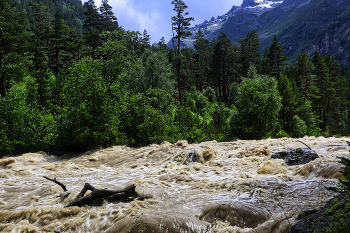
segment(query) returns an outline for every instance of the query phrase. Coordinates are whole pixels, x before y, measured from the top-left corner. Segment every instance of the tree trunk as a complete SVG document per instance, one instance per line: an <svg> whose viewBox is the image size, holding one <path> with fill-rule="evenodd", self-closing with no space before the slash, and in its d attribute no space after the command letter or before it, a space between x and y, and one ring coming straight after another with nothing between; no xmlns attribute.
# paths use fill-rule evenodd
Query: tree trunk
<svg viewBox="0 0 350 233"><path fill-rule="evenodd" d="M1 52L0 55L0 97L5 97L6 91L5 80L2 64L2 60L3 56Z"/></svg>
<svg viewBox="0 0 350 233"><path fill-rule="evenodd" d="M123 201L129 201L129 197L132 200L136 198L137 196L135 190L135 185L131 185L126 187L126 188L119 190L97 189L88 183L85 183L84 187L83 188L77 197L77 199L73 201L68 203L65 207L75 206L79 206L80 207L85 205L94 206L97 199L104 199L110 201L108 202ZM91 193L85 196L84 197L85 193L89 190L92 191Z"/></svg>
<svg viewBox="0 0 350 233"><path fill-rule="evenodd" d="M110 202L127 202L132 201L136 199L142 200L148 197L138 196L135 190L136 186L133 184L128 186L123 189L119 190L97 189L88 183L85 183L83 188L78 195L76 199L68 203L65 207L76 206L80 207L85 205L92 206L97 206L102 205L103 200L106 200ZM44 176L44 178L53 182L57 184L62 187L62 188L66 193L67 189L66 186L60 182L56 180L56 178L52 179ZM84 197L85 193L89 190L92 192Z"/></svg>

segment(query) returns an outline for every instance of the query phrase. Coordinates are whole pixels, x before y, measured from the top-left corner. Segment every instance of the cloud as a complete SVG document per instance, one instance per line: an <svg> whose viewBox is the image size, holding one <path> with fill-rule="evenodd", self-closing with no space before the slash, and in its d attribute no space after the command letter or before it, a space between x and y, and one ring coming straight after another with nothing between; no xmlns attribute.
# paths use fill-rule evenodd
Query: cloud
<svg viewBox="0 0 350 233"><path fill-rule="evenodd" d="M126 30L140 31L142 33L145 28L151 37L152 42L158 42L163 35L168 41L171 37L171 18L174 14L173 7L170 0L109 0L109 4L113 7L113 12L118 19L118 23ZM196 18L192 25L199 24L213 17L227 13L233 5L240 5L243 0L184 0L184 1L188 7L187 10L190 14L190 16ZM96 0L96 5L98 8L101 4L101 0Z"/></svg>

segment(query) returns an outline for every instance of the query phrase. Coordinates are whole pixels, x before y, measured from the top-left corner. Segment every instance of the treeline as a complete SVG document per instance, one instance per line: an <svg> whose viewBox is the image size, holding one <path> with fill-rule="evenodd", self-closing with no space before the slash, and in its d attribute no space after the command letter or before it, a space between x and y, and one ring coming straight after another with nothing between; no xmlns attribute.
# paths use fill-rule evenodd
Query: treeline
<svg viewBox="0 0 350 233"><path fill-rule="evenodd" d="M302 52L296 64L288 64L288 59L283 55L284 49L275 36L273 43L265 49L262 57L258 36L254 30L237 44L232 43L223 32L216 40L209 42L200 30L196 35L193 49L182 47L179 53L176 48L169 48L163 38L157 43L151 44L147 31L140 33L123 29L118 23L107 0L98 9L92 0L85 3L81 31L66 24L60 9L55 12L50 11L45 4L33 4L29 7L33 13L29 18L27 6L11 3L6 0L0 0L0 155L42 150L57 153L86 150L120 144L140 146L167 141L187 140L193 142L209 140L254 139L269 137L300 137L306 134L315 136L348 135L349 125L350 72L342 67L329 55L324 56L316 52L311 58Z"/></svg>

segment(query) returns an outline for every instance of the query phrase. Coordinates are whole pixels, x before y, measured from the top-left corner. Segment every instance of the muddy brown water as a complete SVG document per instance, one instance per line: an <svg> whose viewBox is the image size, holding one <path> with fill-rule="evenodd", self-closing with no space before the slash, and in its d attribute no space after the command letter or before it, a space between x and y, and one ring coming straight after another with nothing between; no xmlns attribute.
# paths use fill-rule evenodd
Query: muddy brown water
<svg viewBox="0 0 350 233"><path fill-rule="evenodd" d="M218 143L214 141L192 144L182 141L172 144L166 142L160 145L155 145L134 149L123 146L117 146L86 153L76 157L57 157L43 153L29 153L16 157L8 157L0 160L0 232L165 232L255 232L259 233L284 232L296 221L296 216L306 210L320 207L335 194L322 187L334 185L341 176L341 167L336 156L348 156L347 138L323 138L305 137L298 140L307 144L321 156L308 164L286 167L281 160L269 160L272 153L288 149L306 147L295 139L287 138L250 141L242 140ZM105 203L99 207L63 207L70 201L74 200L86 182L97 188L120 189L135 183L137 194L152 197L143 201L135 201L128 203ZM61 187L43 178L43 176L55 178L67 186L68 190L65 194ZM188 158L189 153L197 162L191 163Z"/></svg>

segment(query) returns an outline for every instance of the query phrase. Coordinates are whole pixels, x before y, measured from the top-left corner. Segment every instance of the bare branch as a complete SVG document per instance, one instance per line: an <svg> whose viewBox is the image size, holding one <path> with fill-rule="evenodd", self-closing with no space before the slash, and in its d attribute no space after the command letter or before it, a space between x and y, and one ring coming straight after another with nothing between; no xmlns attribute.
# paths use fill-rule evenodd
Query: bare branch
<svg viewBox="0 0 350 233"><path fill-rule="evenodd" d="M44 178L53 182L59 185L60 186L61 186L64 191L67 191L67 189L65 185L60 182L55 179L57 178L52 179L45 176L43 176Z"/></svg>
<svg viewBox="0 0 350 233"><path fill-rule="evenodd" d="M305 145L308 149L312 150L308 145L303 142L299 140L296 141L299 142Z"/></svg>

